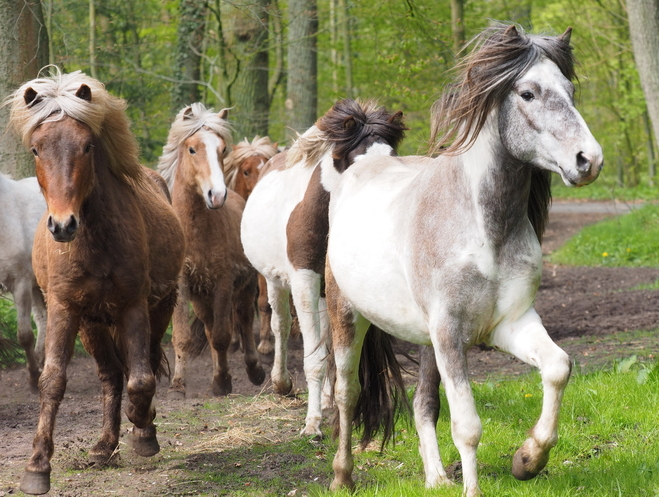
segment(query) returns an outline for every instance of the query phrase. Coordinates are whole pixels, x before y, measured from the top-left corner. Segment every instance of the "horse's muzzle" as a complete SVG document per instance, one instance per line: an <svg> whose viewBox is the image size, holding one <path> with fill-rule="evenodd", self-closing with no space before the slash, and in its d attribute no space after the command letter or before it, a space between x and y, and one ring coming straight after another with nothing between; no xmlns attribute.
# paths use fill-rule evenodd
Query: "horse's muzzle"
<svg viewBox="0 0 659 497"><path fill-rule="evenodd" d="M79 224L76 217L74 215L70 215L64 222L56 222L51 214L49 215L47 221L47 226L55 241L64 243L72 241L75 237Z"/></svg>

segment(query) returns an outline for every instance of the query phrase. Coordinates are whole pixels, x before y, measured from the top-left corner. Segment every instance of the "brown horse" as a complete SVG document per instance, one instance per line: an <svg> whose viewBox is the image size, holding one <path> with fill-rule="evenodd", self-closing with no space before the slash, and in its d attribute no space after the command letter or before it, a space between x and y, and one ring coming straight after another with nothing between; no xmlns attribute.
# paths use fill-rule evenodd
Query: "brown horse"
<svg viewBox="0 0 659 497"><path fill-rule="evenodd" d="M103 422L101 438L88 454L94 462L108 462L118 447L123 380L127 378L128 405L125 413L133 424L132 445L137 454L150 457L160 450L153 421L156 415L153 399L156 389L156 377L167 368L160 342L170 320L177 296L177 278L183 261L184 245L183 233L176 215L159 188L138 161L138 146L129 128L124 101L109 94L101 83L78 72L33 80L20 87L11 97L11 121L35 156L36 172L48 208L36 231L33 257L34 273L45 294L48 312L44 367L40 380L40 416L31 456L20 488L24 493L41 494L49 491L55 417L66 388L66 368L72 354L76 334L80 335L83 345L96 361L103 390Z"/></svg>
<svg viewBox="0 0 659 497"><path fill-rule="evenodd" d="M272 143L268 137L260 137L256 135L251 143L247 138L236 144L228 155L225 162L225 173L227 186L240 195L243 199L247 200L257 182L263 175L264 167L268 160L278 153L277 143ZM257 305L259 310L260 324L260 339L257 351L265 355L271 354L274 350L274 338L272 334L270 325L272 310L268 302L266 281L262 275L258 274L258 298ZM234 333L232 348L237 349L239 345L238 338Z"/></svg>
<svg viewBox="0 0 659 497"><path fill-rule="evenodd" d="M185 261L180 277L180 300L173 320L173 342L176 353L175 368L168 395L174 398L185 398L185 371L188 359L201 351L210 342L214 368L212 391L214 395L226 395L232 392L231 377L228 371L227 354L234 326L242 338L248 377L255 384L261 384L265 378L265 373L258 360L252 330L256 289L256 272L244 255L240 239L240 223L245 202L240 196L225 186L223 171L223 159L231 138L226 109L218 113L206 109L201 103L196 103L181 110L173 123L158 168L168 184L172 195L172 203L181 221L187 242ZM188 317L188 302L192 302L197 319L191 328Z"/></svg>

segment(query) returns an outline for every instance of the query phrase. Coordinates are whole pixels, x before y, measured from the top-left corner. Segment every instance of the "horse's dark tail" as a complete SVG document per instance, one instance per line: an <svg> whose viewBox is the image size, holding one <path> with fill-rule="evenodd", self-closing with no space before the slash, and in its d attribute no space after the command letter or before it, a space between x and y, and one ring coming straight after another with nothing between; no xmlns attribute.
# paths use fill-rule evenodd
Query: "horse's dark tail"
<svg viewBox="0 0 659 497"><path fill-rule="evenodd" d="M189 350L190 358L194 359L201 355L208 347L209 345L205 332L205 327L203 322L199 318L195 316L190 326L190 335Z"/></svg>
<svg viewBox="0 0 659 497"><path fill-rule="evenodd" d="M362 435L360 441L362 448L367 446L373 439L378 432L382 431L383 437L381 448L392 438L397 418L401 411L411 412L411 408L406 392L400 366L393 350L395 338L371 324L367 332L360 357L359 378L361 389L353 417L353 425L362 428ZM334 420L334 435L338 436L338 414Z"/></svg>

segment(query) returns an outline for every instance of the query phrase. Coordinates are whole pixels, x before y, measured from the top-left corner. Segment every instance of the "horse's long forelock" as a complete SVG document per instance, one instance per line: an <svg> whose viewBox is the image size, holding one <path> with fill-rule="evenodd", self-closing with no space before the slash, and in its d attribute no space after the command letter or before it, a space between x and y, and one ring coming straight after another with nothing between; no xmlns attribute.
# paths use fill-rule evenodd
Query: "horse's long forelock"
<svg viewBox="0 0 659 497"><path fill-rule="evenodd" d="M228 187L234 190L238 169L240 164L250 157L256 156L263 157L265 162L274 156L278 151L275 145L273 144L268 136L260 137L257 134L251 142L246 138L242 141L234 145L232 150L224 162L225 174L225 180Z"/></svg>
<svg viewBox="0 0 659 497"><path fill-rule="evenodd" d="M142 178L142 170L139 161L139 148L136 140L130 129L130 124L125 112L127 106L125 101L108 93L103 84L79 71L66 74L57 73L53 76L34 79L25 83L6 99L3 105L10 105L10 123L18 132L27 147L35 128L43 123L59 120L66 115L88 126L104 151L108 161L108 167L122 180L134 180ZM83 84L91 89L91 102L81 98L76 94ZM26 92L31 88L37 96L28 104L25 99Z"/></svg>
<svg viewBox="0 0 659 497"><path fill-rule="evenodd" d="M431 152L453 154L461 153L470 147L484 125L490 112L501 104L508 94L515 80L523 74L538 60L544 56L555 62L565 77L570 80L575 79L574 60L571 47L562 37L555 37L525 34L522 29L509 26L496 26L484 31L473 40L474 50L455 67L457 74L455 83L448 85L442 96L434 104L431 111Z"/></svg>
<svg viewBox="0 0 659 497"><path fill-rule="evenodd" d="M204 128L218 135L225 143L228 149L231 145L231 125L211 109L207 109L202 103L195 103L190 106L181 109L177 115L170 129L167 142L164 147L157 167L158 171L166 181L171 192L172 191L178 165L178 149L184 141L195 133Z"/></svg>

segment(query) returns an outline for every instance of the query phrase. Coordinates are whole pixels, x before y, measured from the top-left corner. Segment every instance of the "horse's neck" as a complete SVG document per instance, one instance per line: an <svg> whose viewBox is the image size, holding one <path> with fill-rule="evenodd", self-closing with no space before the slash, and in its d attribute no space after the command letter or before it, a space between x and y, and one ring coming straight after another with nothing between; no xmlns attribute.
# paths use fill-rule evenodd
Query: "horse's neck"
<svg viewBox="0 0 659 497"><path fill-rule="evenodd" d="M495 117L491 118L481 132L472 147L460 157L464 171L471 189L472 200L477 210L482 227L495 246L501 246L507 238L523 227L528 227L527 213L531 181L531 167L515 159L506 151L501 143Z"/></svg>

